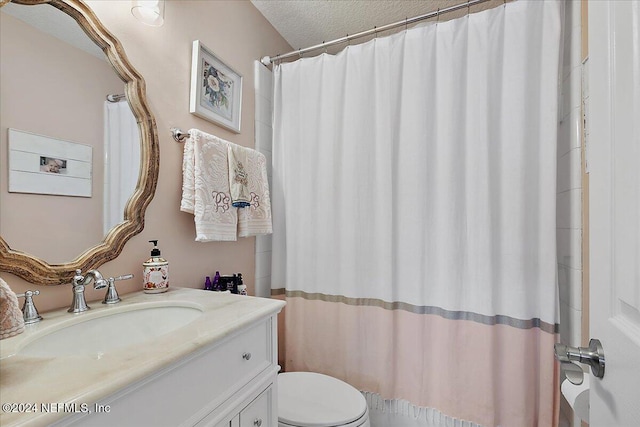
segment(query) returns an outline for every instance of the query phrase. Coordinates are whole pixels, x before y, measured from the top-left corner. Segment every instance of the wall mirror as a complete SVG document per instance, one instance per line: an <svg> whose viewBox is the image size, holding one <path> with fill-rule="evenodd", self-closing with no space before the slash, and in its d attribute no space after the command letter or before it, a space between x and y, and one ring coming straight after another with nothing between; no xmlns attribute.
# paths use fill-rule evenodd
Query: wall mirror
<svg viewBox="0 0 640 427"><path fill-rule="evenodd" d="M97 18L88 6L80 0L0 0L0 68L1 89L0 104L0 270L14 274L34 284L53 285L68 283L77 269L95 268L118 256L128 239L143 230L145 211L155 192L159 166L159 153L155 120L147 104L144 80L129 62L120 43ZM108 95L115 102L107 102Z"/></svg>

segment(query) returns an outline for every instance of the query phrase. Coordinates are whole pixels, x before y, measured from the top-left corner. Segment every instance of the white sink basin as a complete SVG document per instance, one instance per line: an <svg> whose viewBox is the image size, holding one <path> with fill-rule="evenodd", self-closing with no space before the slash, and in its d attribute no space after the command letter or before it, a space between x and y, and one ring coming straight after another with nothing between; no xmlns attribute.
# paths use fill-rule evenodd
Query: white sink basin
<svg viewBox="0 0 640 427"><path fill-rule="evenodd" d="M147 307L125 311L118 311L97 317L89 317L89 313L78 315L77 321L68 326L38 335L17 352L22 355L38 357L50 357L80 355L91 355L99 357L111 351L154 339L177 329L190 323L202 315L202 311L197 308L186 306L173 306L165 306ZM81 316L87 316L86 320Z"/></svg>

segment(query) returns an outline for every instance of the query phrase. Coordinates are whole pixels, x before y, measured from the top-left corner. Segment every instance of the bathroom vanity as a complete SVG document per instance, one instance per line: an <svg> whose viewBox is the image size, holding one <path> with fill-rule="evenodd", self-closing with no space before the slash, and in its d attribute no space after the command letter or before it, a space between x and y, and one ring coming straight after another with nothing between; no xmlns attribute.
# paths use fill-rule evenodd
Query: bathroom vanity
<svg viewBox="0 0 640 427"><path fill-rule="evenodd" d="M74 315L63 309L43 314L44 320L28 327L23 334L4 340L0 347L0 379L2 411L0 415L0 426L82 426L167 426L258 427L277 426L276 378L279 368L277 364L277 314L284 305L282 301L183 288L174 288L164 294L152 295L140 293L125 295L121 303L106 306L97 302L90 303L91 311Z"/></svg>

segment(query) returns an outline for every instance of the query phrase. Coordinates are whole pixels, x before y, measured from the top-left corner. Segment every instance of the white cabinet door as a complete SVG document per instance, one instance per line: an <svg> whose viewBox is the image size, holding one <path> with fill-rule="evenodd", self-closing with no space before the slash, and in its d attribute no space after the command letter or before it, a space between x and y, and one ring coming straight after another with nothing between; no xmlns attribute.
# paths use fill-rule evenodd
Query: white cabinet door
<svg viewBox="0 0 640 427"><path fill-rule="evenodd" d="M590 178L590 334L602 342L605 358L605 373L602 379L591 377L590 406L590 425L597 427L640 427L640 400L638 389L640 382L640 0L627 1L589 1L589 66L588 159Z"/></svg>
<svg viewBox="0 0 640 427"><path fill-rule="evenodd" d="M240 427L277 427L272 424L273 414L273 407L272 403L273 395L273 387L269 387L245 408L240 412Z"/></svg>

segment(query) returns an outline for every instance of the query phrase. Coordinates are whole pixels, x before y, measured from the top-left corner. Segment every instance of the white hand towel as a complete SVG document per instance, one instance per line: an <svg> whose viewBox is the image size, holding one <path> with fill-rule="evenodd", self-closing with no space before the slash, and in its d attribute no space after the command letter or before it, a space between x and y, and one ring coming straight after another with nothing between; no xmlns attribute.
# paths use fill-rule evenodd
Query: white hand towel
<svg viewBox="0 0 640 427"><path fill-rule="evenodd" d="M266 157L261 153L255 150L249 149L244 147L236 146L234 152L245 159L244 167L247 177L247 189L249 196L249 206L238 210L238 237L245 237L272 233L272 220L271 213L270 196L266 165Z"/></svg>
<svg viewBox="0 0 640 427"><path fill-rule="evenodd" d="M193 213L196 231L196 241L200 242L217 241L236 241L238 217L236 209L232 207L230 193L228 163L228 142L214 136L195 129L191 129L184 145L183 166L183 180L182 197L180 209L185 212Z"/></svg>
<svg viewBox="0 0 640 427"><path fill-rule="evenodd" d="M229 143L228 148L228 158L229 178L230 192L233 206L237 208L244 208L250 206L250 196L248 188L248 183L249 177L246 168L249 152L252 151L238 145ZM253 175L250 179L257 179Z"/></svg>
<svg viewBox="0 0 640 427"><path fill-rule="evenodd" d="M0 278L0 339L5 339L19 334L24 331L24 321L23 314L19 306L16 295L4 280Z"/></svg>

